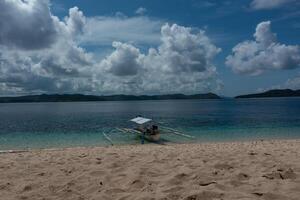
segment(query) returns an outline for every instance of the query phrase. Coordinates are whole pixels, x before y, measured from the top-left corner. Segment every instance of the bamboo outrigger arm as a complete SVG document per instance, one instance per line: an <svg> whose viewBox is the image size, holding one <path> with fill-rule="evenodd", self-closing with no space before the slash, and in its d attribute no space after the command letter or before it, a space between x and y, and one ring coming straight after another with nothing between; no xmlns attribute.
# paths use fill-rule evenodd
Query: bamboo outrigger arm
<svg viewBox="0 0 300 200"><path fill-rule="evenodd" d="M124 129L120 128L114 128L117 130L124 133L128 133L128 131Z"/></svg>
<svg viewBox="0 0 300 200"><path fill-rule="evenodd" d="M127 129L126 128L127 132L138 134L142 134L143 133L134 129Z"/></svg>
<svg viewBox="0 0 300 200"><path fill-rule="evenodd" d="M190 138L196 138L193 136L189 135L179 132L178 130L163 126L160 126L161 128L166 130L170 131L171 134L179 135L180 136Z"/></svg>
<svg viewBox="0 0 300 200"><path fill-rule="evenodd" d="M104 133L102 133L105 138L109 141L112 146L113 146L113 142L109 136L107 136L107 134L103 132Z"/></svg>
<svg viewBox="0 0 300 200"><path fill-rule="evenodd" d="M140 134L142 133L138 131L133 129L125 128L117 128L115 129L123 133L139 134Z"/></svg>

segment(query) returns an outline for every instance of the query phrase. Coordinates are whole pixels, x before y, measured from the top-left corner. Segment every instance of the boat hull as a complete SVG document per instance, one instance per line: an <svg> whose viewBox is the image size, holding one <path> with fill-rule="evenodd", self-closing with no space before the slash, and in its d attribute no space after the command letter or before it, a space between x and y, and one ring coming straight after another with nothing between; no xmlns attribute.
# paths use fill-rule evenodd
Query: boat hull
<svg viewBox="0 0 300 200"><path fill-rule="evenodd" d="M156 142L160 140L160 134L155 134L151 135L147 135L147 138L152 141L155 141Z"/></svg>

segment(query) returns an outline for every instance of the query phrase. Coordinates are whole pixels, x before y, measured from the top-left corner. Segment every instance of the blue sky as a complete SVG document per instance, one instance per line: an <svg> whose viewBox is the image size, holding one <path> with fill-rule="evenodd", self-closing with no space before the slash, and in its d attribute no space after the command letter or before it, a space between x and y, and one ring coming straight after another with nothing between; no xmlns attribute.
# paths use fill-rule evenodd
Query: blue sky
<svg viewBox="0 0 300 200"><path fill-rule="evenodd" d="M42 62L30 64L30 70L25 72L37 82L29 84L23 77L21 83L12 83L16 78L17 74L2 78L2 95L45 92L77 92L97 94L126 93L130 94L179 92L188 93L199 93L212 91L222 95L229 96L260 91L275 88L285 88L300 89L300 83L300 11L300 3L296 0L261 0L225 1L207 0L203 1L195 0L166 0L162 1L154 0L103 0L99 1L67 0L45 1L50 9L50 17L55 17L69 29L75 23L79 33L71 34L72 40L67 42L57 38L57 45L51 44L51 48L64 42L75 44L71 48L78 53L78 57L87 59L83 61L87 66L94 65L88 72L75 66L70 69L66 69L65 65L71 61L62 61L62 67L56 71L65 71L66 76L54 75L45 75L35 71L37 65L42 69L41 63L50 59L44 57L44 49L34 50L40 52ZM198 35L193 44L186 44L185 50L167 53L170 48L177 48L181 41L171 44L161 41L169 37L179 38L177 33L182 31L190 37L196 36L200 32L205 31L204 35ZM11 53L10 47L14 42L7 43L4 37L2 47L0 37L0 47L4 53L9 55L1 60L7 59ZM178 67L169 66L178 63L167 56L174 53L179 54L182 64ZM19 54L28 55L32 63L37 56L20 47ZM69 10L75 7L79 8L74 13L73 21L70 26L65 18L73 19ZM259 36L269 39L273 35L277 37L265 46ZM236 45L241 45L246 51L241 50L231 51ZM161 31L166 23L169 25L165 29L170 31L164 35ZM157 68L148 67L152 59ZM149 54L149 49L155 49L155 56ZM158 76L165 73L165 75L151 81L151 77ZM208 38L209 42L201 43L202 38ZM203 51L208 51L215 46L211 53L199 53ZM159 70L163 68L161 72L151 74L151 71ZM158 82L163 79L161 83L150 85L154 81ZM152 76L138 75L146 72ZM189 46L193 46L192 53L189 53ZM43 71L49 71L49 63ZM122 42L117 44L112 47L112 42ZM204 46L195 49L194 45ZM247 55L248 51L253 51L251 55ZM46 87L35 87L40 84ZM156 62L166 66L161 67ZM182 61L183 57L190 58ZM145 67L145 71L138 69ZM84 17L84 22L79 19ZM5 73L13 73L6 70ZM255 32L258 36L254 38ZM85 78L89 76L94 78ZM95 77L98 72L99 76Z"/></svg>

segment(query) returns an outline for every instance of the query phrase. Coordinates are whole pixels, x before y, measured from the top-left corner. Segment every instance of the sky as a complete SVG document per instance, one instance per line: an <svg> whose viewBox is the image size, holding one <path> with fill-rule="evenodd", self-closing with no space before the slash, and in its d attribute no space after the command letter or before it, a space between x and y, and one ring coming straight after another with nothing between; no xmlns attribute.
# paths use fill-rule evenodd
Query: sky
<svg viewBox="0 0 300 200"><path fill-rule="evenodd" d="M0 0L0 96L10 96L49 93L76 93L100 95L123 94L167 94L178 93L191 94L212 92L225 96L232 96L265 91L271 89L281 89L285 88L300 89L300 0L202 0L100 0Z"/></svg>

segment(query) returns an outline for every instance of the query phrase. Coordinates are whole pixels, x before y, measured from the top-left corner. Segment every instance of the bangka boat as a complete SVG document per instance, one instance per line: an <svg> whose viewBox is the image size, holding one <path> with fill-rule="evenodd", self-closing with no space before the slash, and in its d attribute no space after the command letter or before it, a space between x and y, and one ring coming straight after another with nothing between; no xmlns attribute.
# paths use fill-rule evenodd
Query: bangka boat
<svg viewBox="0 0 300 200"><path fill-rule="evenodd" d="M113 141L112 140L109 136L109 134L112 130L116 130L120 133L129 134L133 134L138 135L141 139L141 144L144 144L146 140L150 142L158 143L162 140L161 138L161 134L173 134L182 137L190 138L190 139L194 138L193 136L183 133L180 131L173 128L162 125L159 125L162 123L156 122L155 122L151 119L138 116L128 121L135 123L133 124L137 125L133 128L119 128L117 127L111 130L107 133L103 133L104 137L113 145Z"/></svg>

